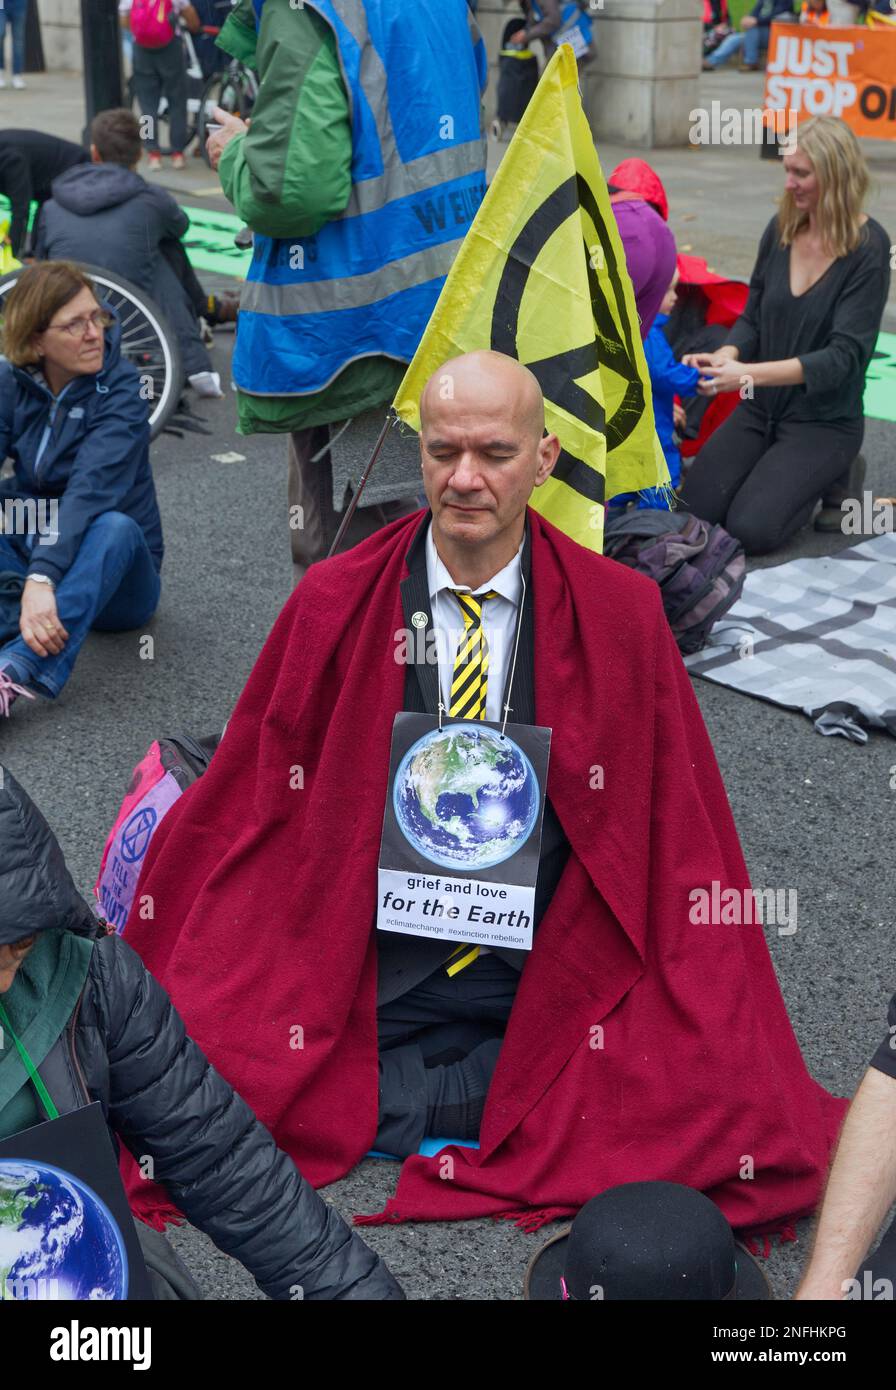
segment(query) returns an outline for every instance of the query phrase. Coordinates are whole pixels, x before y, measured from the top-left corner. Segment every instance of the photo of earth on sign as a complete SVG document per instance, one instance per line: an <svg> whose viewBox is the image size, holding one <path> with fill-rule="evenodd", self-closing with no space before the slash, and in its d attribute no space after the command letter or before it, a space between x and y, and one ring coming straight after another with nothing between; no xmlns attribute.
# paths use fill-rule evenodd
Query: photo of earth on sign
<svg viewBox="0 0 896 1390"><path fill-rule="evenodd" d="M126 1300L128 1289L128 1263L121 1232L107 1207L92 1189L69 1173L43 1163L0 1159L0 1300Z"/></svg>
<svg viewBox="0 0 896 1390"><path fill-rule="evenodd" d="M412 847L428 861L445 868L478 871L500 864L521 849L537 824L540 797L537 778L529 758L513 740L488 727L469 721L433 730L412 744L399 764L393 788L393 804L399 828Z"/></svg>

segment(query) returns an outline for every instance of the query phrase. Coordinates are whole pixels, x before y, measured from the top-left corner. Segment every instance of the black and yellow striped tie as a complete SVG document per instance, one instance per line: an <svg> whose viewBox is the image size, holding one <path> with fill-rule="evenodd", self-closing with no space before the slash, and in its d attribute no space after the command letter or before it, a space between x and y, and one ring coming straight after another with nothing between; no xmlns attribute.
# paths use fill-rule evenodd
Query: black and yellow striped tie
<svg viewBox="0 0 896 1390"><path fill-rule="evenodd" d="M461 591L453 591L463 615L464 631L460 639L455 659L449 703L449 716L465 719L484 719L486 715L486 703L488 683L489 649L482 625L482 605L488 599L499 596L493 591L477 596Z"/></svg>
<svg viewBox="0 0 896 1390"><path fill-rule="evenodd" d="M489 650L482 624L482 607L485 601L499 596L494 590L475 596L466 592L453 590L463 615L464 630L459 643L454 665L449 704L449 716L466 719L485 719L488 684ZM481 951L478 945L462 944L451 954L446 970L450 977L474 962Z"/></svg>

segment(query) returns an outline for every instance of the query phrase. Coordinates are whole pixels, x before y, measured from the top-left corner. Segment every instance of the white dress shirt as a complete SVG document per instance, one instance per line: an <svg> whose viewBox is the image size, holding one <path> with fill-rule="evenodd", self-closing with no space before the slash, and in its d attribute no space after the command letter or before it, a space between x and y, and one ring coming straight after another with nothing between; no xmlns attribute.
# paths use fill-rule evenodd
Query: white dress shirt
<svg viewBox="0 0 896 1390"><path fill-rule="evenodd" d="M512 663L523 590L521 556L524 540L513 559L493 577L473 590L455 582L437 552L430 523L426 538L427 580L439 660L440 691L447 716L456 654L465 629L460 605L452 589L477 596L493 590L499 596L485 601L482 606L482 625L489 652L488 685L486 703L486 719L496 722L502 722L505 685Z"/></svg>

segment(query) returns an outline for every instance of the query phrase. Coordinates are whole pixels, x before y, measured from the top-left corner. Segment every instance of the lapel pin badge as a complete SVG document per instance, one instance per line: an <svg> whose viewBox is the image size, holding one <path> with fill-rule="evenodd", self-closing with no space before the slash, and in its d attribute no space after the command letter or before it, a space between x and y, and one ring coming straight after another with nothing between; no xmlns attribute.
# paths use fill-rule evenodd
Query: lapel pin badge
<svg viewBox="0 0 896 1390"><path fill-rule="evenodd" d="M417 611L412 616L411 621L413 626L418 629L424 628L429 623L428 615L422 611Z"/></svg>

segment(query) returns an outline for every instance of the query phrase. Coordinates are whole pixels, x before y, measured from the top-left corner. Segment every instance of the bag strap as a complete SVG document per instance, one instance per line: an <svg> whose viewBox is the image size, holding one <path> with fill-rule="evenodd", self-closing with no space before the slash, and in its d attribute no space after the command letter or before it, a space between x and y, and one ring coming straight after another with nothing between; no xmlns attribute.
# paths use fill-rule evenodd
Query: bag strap
<svg viewBox="0 0 896 1390"><path fill-rule="evenodd" d="M48 1118L52 1120L59 1118L59 1112L27 1051L13 1029L2 1002L0 1002L0 1023L12 1038L19 1055L43 1105Z"/></svg>

